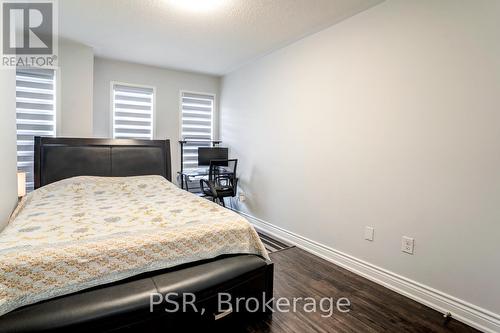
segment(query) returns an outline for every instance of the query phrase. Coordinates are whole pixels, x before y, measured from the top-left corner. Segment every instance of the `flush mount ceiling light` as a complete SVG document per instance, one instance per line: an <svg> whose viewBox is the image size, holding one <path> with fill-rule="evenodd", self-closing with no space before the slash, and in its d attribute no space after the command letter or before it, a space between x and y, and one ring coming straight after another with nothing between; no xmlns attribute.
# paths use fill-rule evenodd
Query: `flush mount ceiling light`
<svg viewBox="0 0 500 333"><path fill-rule="evenodd" d="M168 3L174 6L183 10L194 12L209 12L217 9L223 6L229 0L167 0L167 4Z"/></svg>

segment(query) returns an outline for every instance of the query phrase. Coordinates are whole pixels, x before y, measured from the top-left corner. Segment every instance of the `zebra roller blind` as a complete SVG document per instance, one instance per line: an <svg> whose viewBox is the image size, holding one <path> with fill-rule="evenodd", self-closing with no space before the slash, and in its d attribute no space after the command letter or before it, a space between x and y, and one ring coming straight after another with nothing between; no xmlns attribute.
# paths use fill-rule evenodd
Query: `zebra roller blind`
<svg viewBox="0 0 500 333"><path fill-rule="evenodd" d="M55 136L56 132L56 92L55 71L50 69L36 69L32 68L24 69L18 68L16 71L16 112L17 134L17 164L18 170L26 173L26 188L27 192L32 191L34 187L34 174L33 170L34 162L34 136Z"/></svg>
<svg viewBox="0 0 500 333"><path fill-rule="evenodd" d="M183 169L197 168L198 164L198 147L211 147L210 141L213 140L214 107L215 99L214 95L182 92L181 100L182 118L182 134L183 139L192 142L184 145L183 158Z"/></svg>
<svg viewBox="0 0 500 333"><path fill-rule="evenodd" d="M113 84L112 89L112 94L113 119L112 123L113 129L113 138L119 138L148 139L153 139L154 113L154 88L148 87L131 86L122 84Z"/></svg>

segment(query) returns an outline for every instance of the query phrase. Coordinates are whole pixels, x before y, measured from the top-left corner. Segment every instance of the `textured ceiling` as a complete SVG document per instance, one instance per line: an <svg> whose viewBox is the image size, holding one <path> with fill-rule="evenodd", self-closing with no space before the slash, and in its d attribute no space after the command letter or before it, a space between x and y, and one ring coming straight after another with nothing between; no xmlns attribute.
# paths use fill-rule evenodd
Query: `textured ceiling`
<svg viewBox="0 0 500 333"><path fill-rule="evenodd" d="M146 64L220 75L227 73L251 60L342 20L379 3L384 0L61 0L59 4L59 32L62 37L83 43L93 47L97 56L112 58ZM212 9L210 6L189 8L181 5L198 1L215 4Z"/></svg>

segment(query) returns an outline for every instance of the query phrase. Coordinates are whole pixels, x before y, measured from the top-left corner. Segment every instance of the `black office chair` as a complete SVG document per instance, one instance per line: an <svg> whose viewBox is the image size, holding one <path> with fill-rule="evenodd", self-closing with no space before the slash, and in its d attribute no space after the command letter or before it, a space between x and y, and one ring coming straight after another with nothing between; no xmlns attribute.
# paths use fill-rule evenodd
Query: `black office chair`
<svg viewBox="0 0 500 333"><path fill-rule="evenodd" d="M218 200L221 205L225 207L224 198L227 197L232 197L236 196L237 190L237 184L238 180L236 176L237 165L238 159L230 159L226 160L210 160L208 179L201 179L200 182L201 191L206 196L212 197L212 201L216 202Z"/></svg>

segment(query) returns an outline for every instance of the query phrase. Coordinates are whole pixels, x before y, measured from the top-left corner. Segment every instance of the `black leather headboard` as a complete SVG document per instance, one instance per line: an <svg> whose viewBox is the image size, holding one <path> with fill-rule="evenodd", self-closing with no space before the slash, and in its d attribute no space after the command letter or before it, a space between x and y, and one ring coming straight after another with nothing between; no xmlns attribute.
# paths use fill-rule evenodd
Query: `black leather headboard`
<svg viewBox="0 0 500 333"><path fill-rule="evenodd" d="M35 137L35 159L34 163L35 183L35 189L60 180L76 176L107 176L112 177L150 175L160 175L171 181L171 167L170 140L164 140L94 139Z"/></svg>

